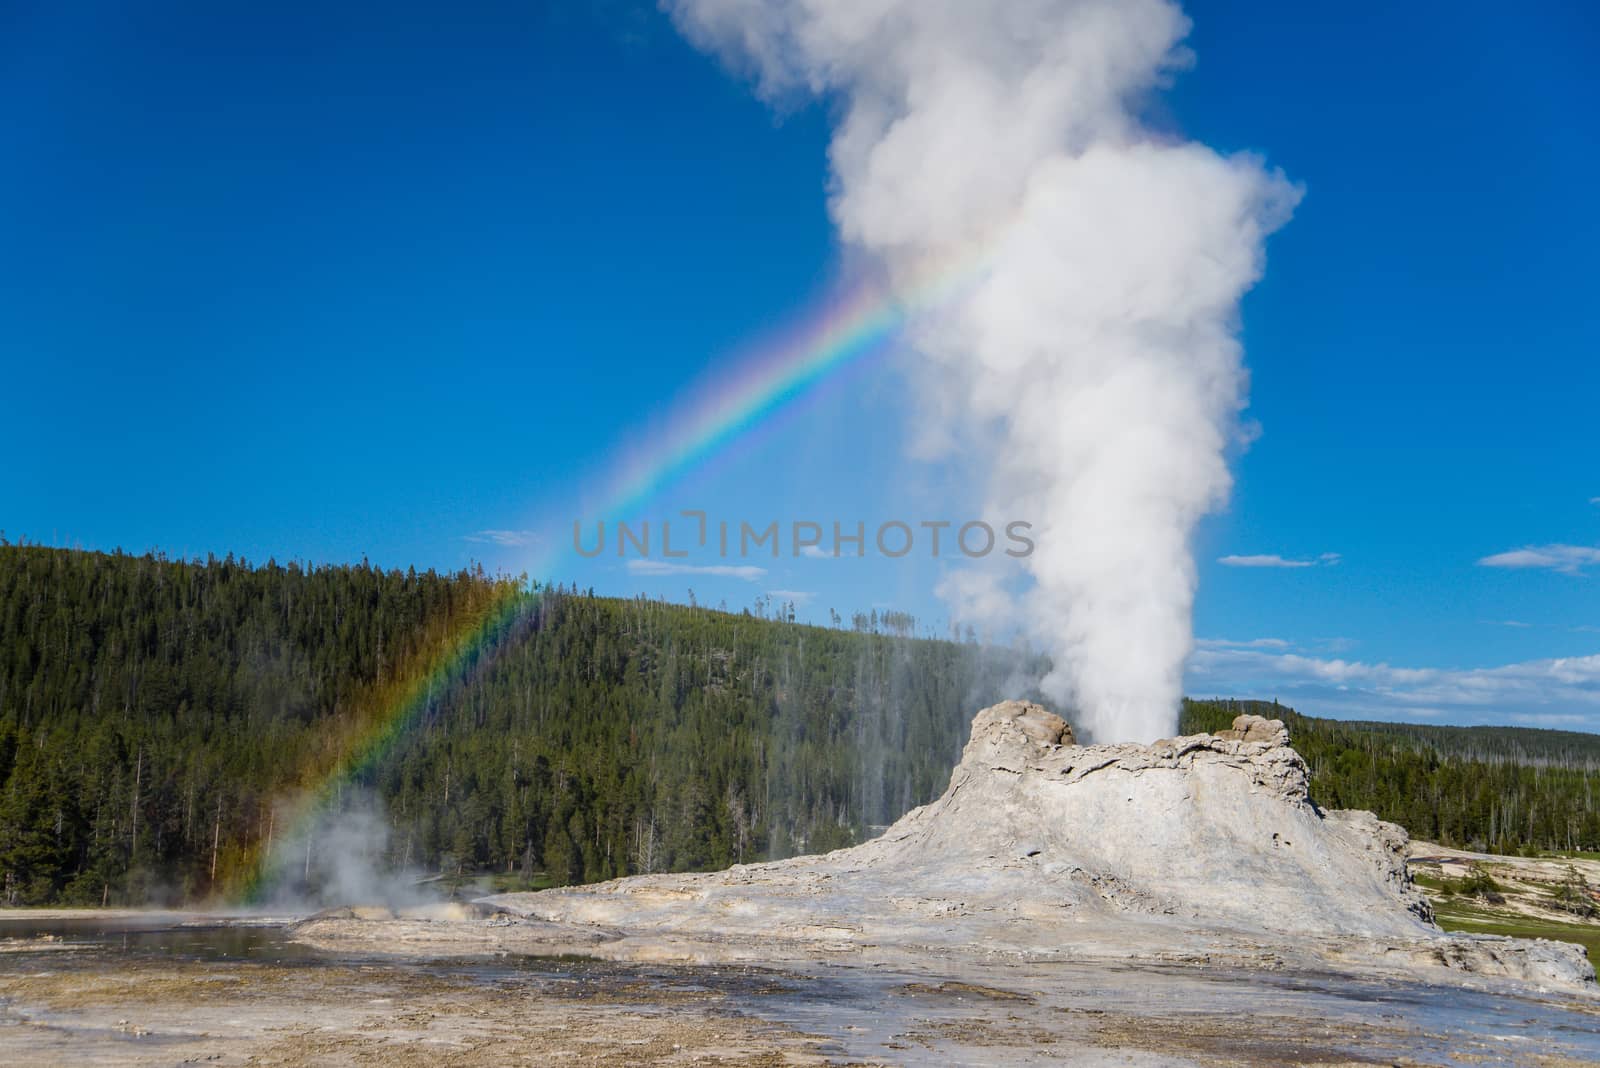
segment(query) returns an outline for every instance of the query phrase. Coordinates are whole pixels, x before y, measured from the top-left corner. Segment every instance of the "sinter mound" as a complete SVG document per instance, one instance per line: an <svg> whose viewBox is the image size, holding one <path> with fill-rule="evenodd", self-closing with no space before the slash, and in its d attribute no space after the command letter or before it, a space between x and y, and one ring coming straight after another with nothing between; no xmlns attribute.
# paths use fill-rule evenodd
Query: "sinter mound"
<svg viewBox="0 0 1600 1068"><path fill-rule="evenodd" d="M780 959L829 953L889 959L917 956L1172 960L1261 967L1339 967L1393 973L1435 966L1535 982L1592 983L1594 974L1579 946L1444 934L1432 922L1430 907L1405 874L1406 832L1365 812L1323 811L1309 797L1307 768L1281 722L1241 715L1229 731L1136 744L1078 746L1064 720L1035 704L1010 700L979 712L961 760L941 798L908 813L872 842L838 851L710 873L635 876L595 885L495 896L484 901L538 921L541 928L607 933L597 947L605 956L688 960Z"/></svg>

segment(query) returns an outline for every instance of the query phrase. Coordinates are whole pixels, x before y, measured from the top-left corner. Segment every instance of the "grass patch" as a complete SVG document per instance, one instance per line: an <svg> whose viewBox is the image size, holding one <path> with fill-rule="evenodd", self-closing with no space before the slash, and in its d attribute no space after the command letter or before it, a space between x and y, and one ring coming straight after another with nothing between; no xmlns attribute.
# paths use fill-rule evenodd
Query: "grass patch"
<svg viewBox="0 0 1600 1068"><path fill-rule="evenodd" d="M537 872L533 874L496 872L484 879L490 893L522 892L548 889L558 884L544 872Z"/></svg>
<svg viewBox="0 0 1600 1068"><path fill-rule="evenodd" d="M1541 938L1576 943L1584 947L1592 964L1600 968L1600 925L1574 924L1546 921L1489 911L1451 901L1434 901L1437 922L1445 931L1480 934L1492 934L1523 938Z"/></svg>

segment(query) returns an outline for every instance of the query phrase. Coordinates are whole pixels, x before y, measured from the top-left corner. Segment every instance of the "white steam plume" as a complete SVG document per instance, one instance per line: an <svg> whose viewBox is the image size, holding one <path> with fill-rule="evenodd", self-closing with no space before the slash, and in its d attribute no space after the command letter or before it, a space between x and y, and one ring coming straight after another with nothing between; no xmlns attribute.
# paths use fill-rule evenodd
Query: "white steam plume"
<svg viewBox="0 0 1600 1068"><path fill-rule="evenodd" d="M364 905L413 906L437 900L437 895L422 883L422 873L401 869L391 862L391 827L380 799L363 788L342 790L337 803L317 811L292 833L277 840L268 859L268 880L267 908L306 912L329 905ZM294 809L284 811L286 821Z"/></svg>
<svg viewBox="0 0 1600 1068"><path fill-rule="evenodd" d="M1225 459L1247 391L1236 324L1238 300L1260 275L1264 237L1287 219L1299 192L1253 156L1230 156L1150 132L1136 115L1140 97L1183 62L1187 18L1164 0L669 0L665 4L689 39L753 70L767 96L803 91L832 97L844 106L830 151L835 180L830 209L844 240L877 258L897 283L924 275L929 265L981 251L988 270L971 291L911 324L926 424L945 436L977 436L990 457L987 512L1036 524L1029 590L1003 602L1054 658L1044 691L1076 708L1078 725L1098 740L1149 740L1174 733L1196 579L1189 538L1197 519L1224 502L1231 482Z"/></svg>

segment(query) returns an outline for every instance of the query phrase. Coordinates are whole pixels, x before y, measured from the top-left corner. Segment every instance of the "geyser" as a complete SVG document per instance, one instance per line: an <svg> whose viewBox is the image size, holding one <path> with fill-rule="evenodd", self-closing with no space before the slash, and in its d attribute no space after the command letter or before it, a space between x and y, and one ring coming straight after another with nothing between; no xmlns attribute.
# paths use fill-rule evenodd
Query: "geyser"
<svg viewBox="0 0 1600 1068"><path fill-rule="evenodd" d="M604 883L482 898L479 905L527 918L527 928L480 926L446 934L465 947L522 945L522 952L565 952L589 938L582 952L615 959L720 961L830 958L863 962L1072 960L1179 961L1325 972L1330 967L1394 976L1435 969L1543 983L1593 984L1593 973L1581 946L1446 934L1432 923L1430 906L1406 875L1407 834L1370 813L1322 809L1309 795L1310 772L1280 721L1240 715L1229 730L1137 744L1079 745L1067 723L1040 705L1008 700L977 713L968 742L942 796L903 815L874 840L825 854L734 867L724 872L639 875ZM371 937L367 931L335 923L308 925L299 936L326 945Z"/></svg>
<svg viewBox="0 0 1600 1068"><path fill-rule="evenodd" d="M962 444L987 457L986 511L1033 521L1038 550L1020 564L1032 580L1022 591L985 573L959 575L944 587L968 620L1024 623L1056 665L1042 685L1094 739L1149 741L1174 734L1196 579L1189 538L1198 519L1224 502L1231 485L1225 456L1237 433L1247 385L1237 333L1238 300L1260 275L1264 238L1287 219L1299 192L1252 155L1229 156L1152 131L1140 120L1139 101L1185 61L1186 16L1167 0L790 0L666 0L688 38L755 73L766 96L810 92L838 100L843 111L831 145L833 217L843 240L879 261L892 284L909 284L934 265L982 253L981 279L941 306L916 312L908 330L925 450Z"/></svg>

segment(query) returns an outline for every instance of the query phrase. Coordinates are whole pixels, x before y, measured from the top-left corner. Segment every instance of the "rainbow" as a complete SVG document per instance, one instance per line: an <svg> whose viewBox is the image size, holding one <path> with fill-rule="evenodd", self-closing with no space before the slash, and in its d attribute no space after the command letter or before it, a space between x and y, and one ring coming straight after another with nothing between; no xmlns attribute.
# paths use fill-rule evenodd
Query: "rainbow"
<svg viewBox="0 0 1600 1068"><path fill-rule="evenodd" d="M891 346L912 319L942 307L967 294L987 276L993 251L1015 225L1008 223L981 239L939 257L930 257L916 270L906 272L892 289L882 279L863 277L828 293L788 327L754 345L680 397L662 431L617 452L598 481L604 487L595 518L623 518L710 457L718 454L825 381Z"/></svg>
<svg viewBox="0 0 1600 1068"><path fill-rule="evenodd" d="M884 348L897 334L906 319L903 307L881 296L871 285L863 284L825 299L816 312L736 362L731 369L718 369L716 381L691 392L679 403L663 434L624 450L612 466L602 498L604 516L624 517L711 455L720 452L781 409L796 401L827 377Z"/></svg>
<svg viewBox="0 0 1600 1068"><path fill-rule="evenodd" d="M485 584L467 584L467 602L433 623L414 653L357 697L313 753L307 754L301 773L285 787L285 798L270 812L265 836L238 849L228 868L241 873L214 888L249 905L261 904L272 888L276 875L296 863L288 847L307 838L318 815L337 807L341 794L369 774L448 689L481 668L537 595L519 580L500 578ZM280 835L274 826L280 817L286 825Z"/></svg>
<svg viewBox="0 0 1600 1068"><path fill-rule="evenodd" d="M711 456L716 455L844 369L890 347L915 313L942 305L983 277L986 257L968 255L950 267L931 268L900 288L897 300L884 285L866 281L834 290L788 328L746 351L699 388L689 391L674 407L661 432L620 451L604 471L597 518L625 516ZM290 787L283 835L276 834L274 811L263 839L241 850L233 894L248 903L259 903L271 888L274 874L297 863L283 845L306 837L316 816L337 804L342 792L374 770L447 688L483 666L539 593L519 581L498 578L428 634L415 653L360 696ZM534 572L550 574L560 556L550 553Z"/></svg>

